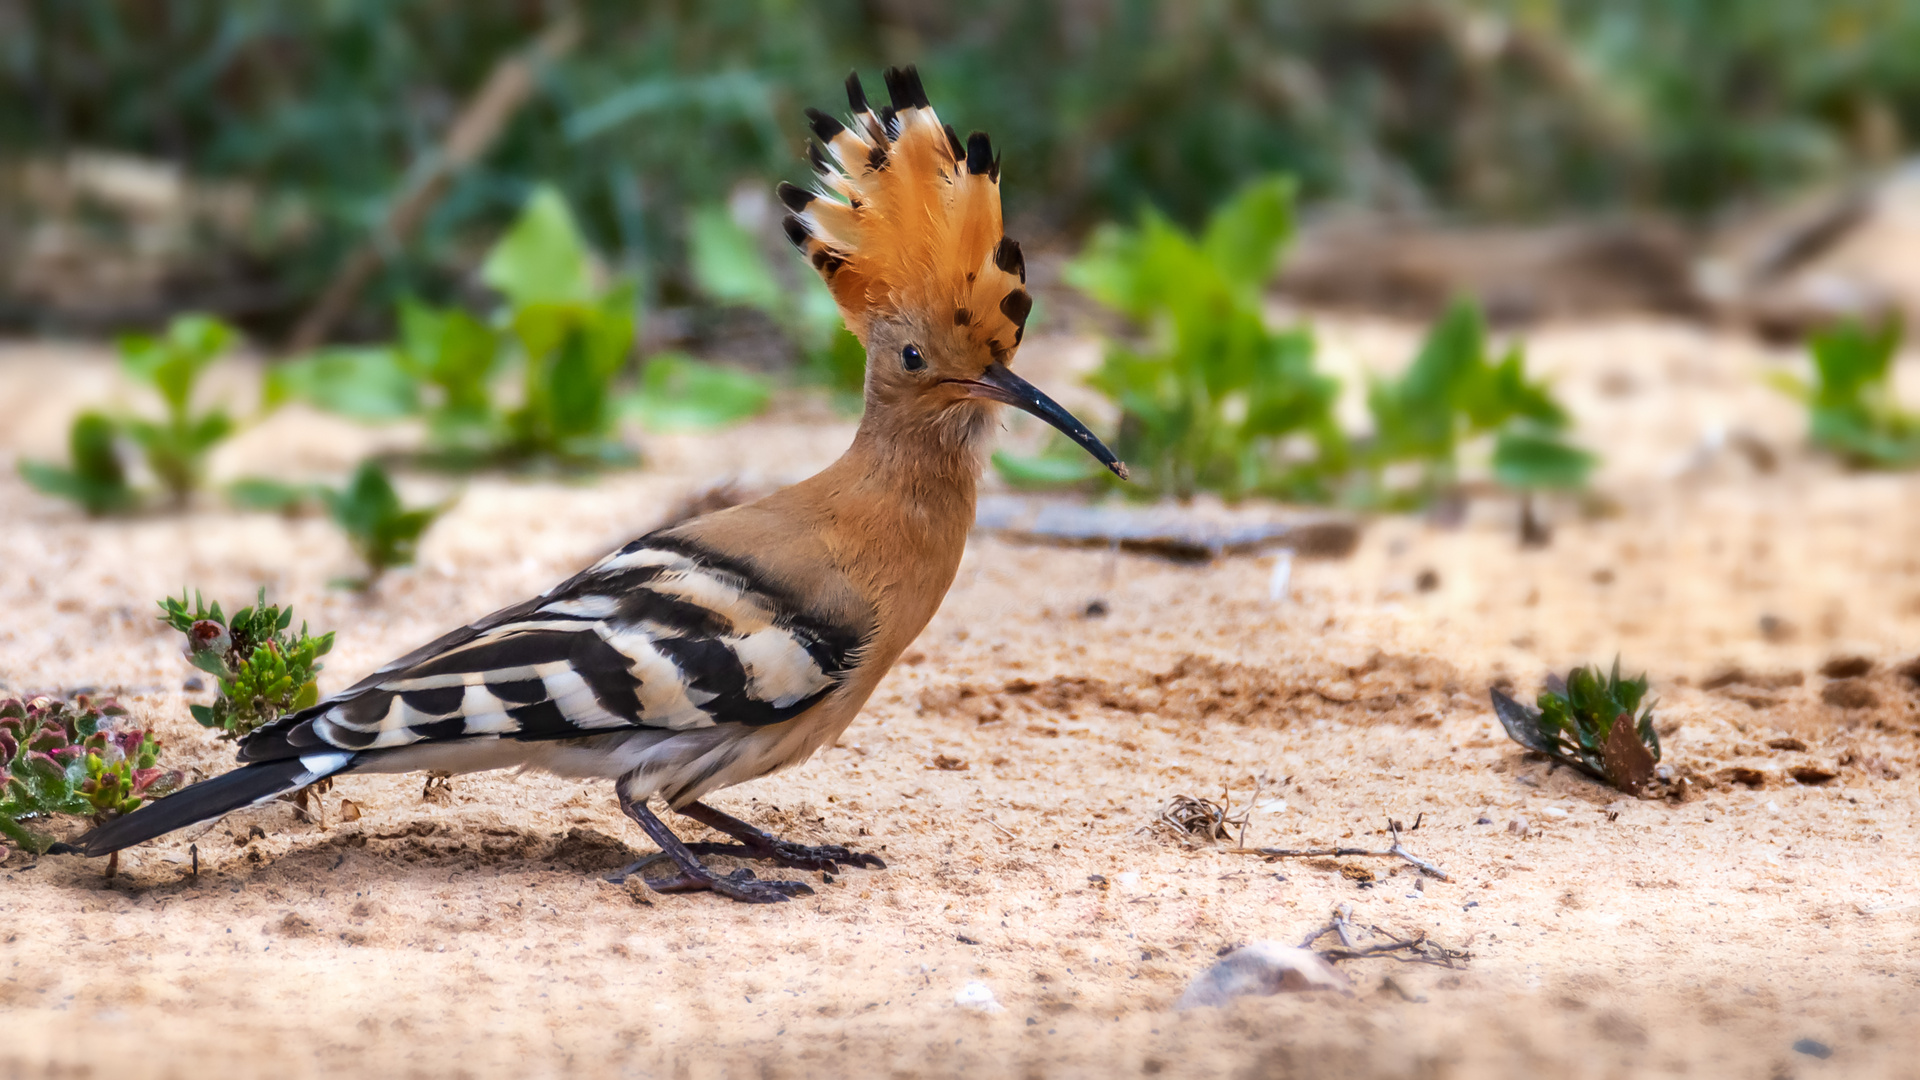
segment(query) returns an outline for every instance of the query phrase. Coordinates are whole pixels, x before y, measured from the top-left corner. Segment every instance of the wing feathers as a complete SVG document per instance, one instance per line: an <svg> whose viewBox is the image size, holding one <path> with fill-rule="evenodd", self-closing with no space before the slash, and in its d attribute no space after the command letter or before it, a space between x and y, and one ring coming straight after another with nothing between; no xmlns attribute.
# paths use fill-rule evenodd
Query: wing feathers
<svg viewBox="0 0 1920 1080"><path fill-rule="evenodd" d="M834 690L851 667L865 632L820 624L747 567L705 554L682 542L651 538L629 545L540 599L479 620L327 702L258 730L242 745L242 761L272 761L319 749L380 750L431 742L494 736L525 740L569 738L624 728L690 729L725 724L764 725L792 719Z"/></svg>

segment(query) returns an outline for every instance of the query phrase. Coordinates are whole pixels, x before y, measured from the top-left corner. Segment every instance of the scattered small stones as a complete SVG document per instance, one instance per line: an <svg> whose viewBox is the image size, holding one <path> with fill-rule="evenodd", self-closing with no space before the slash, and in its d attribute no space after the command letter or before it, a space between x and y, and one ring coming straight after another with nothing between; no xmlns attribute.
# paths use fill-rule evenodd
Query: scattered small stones
<svg viewBox="0 0 1920 1080"><path fill-rule="evenodd" d="M1775 750L1803 752L1809 748L1804 741L1793 737L1780 737L1769 740L1766 744L1770 748Z"/></svg>
<svg viewBox="0 0 1920 1080"><path fill-rule="evenodd" d="M1766 773L1758 769L1742 766L1733 766L1723 769L1719 774L1721 779L1756 789L1764 787L1767 781Z"/></svg>
<svg viewBox="0 0 1920 1080"><path fill-rule="evenodd" d="M964 760L943 753L934 757L929 767L933 769L944 771L965 771L970 768L970 764Z"/></svg>

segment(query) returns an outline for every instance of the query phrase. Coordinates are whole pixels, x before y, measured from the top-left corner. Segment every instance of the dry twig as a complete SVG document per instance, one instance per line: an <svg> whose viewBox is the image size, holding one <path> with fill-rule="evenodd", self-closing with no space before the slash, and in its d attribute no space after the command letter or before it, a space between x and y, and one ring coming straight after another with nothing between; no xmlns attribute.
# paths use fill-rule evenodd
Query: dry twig
<svg viewBox="0 0 1920 1080"><path fill-rule="evenodd" d="M1232 849L1237 853L1256 854L1271 858L1364 856L1369 857L1394 857L1401 858L1429 876L1442 881L1450 881L1449 876L1436 864L1409 851L1400 840L1401 823L1390 819L1388 825L1393 844L1385 850L1344 847L1305 849L1259 848L1250 849L1243 847ZM1417 818L1414 828L1419 826L1421 818Z"/></svg>
<svg viewBox="0 0 1920 1080"><path fill-rule="evenodd" d="M1387 942L1363 946L1356 944L1351 904L1343 904L1334 913L1330 922L1309 934L1301 943L1301 948L1311 948L1315 942L1332 932L1340 938L1340 947L1315 951L1329 962L1382 956L1410 963L1422 963L1453 968L1472 957L1467 950L1449 948L1428 939L1423 930L1411 938L1404 938L1375 924L1369 924L1367 929L1371 934L1386 938Z"/></svg>

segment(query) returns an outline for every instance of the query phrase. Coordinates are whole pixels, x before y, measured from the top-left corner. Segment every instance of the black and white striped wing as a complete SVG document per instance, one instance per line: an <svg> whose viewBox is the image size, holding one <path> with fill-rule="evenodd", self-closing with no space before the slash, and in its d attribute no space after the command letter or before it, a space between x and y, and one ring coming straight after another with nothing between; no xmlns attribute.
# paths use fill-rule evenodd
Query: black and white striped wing
<svg viewBox="0 0 1920 1080"><path fill-rule="evenodd" d="M327 750L382 750L430 742L488 737L533 740L571 738L636 727L682 730L725 724L766 725L793 718L820 701L845 678L865 633L811 618L789 597L755 577L751 568L680 541L651 536L637 540L541 597L490 615L407 655L325 702L259 729L242 744L241 761L267 761Z"/></svg>

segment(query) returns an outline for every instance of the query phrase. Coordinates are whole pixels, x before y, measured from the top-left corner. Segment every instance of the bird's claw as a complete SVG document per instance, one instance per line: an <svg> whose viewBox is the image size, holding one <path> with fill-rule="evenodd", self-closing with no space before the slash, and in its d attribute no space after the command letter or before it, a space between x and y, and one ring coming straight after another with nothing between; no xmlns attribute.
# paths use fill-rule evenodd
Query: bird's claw
<svg viewBox="0 0 1920 1080"><path fill-rule="evenodd" d="M658 879L643 879L652 891L666 894L705 891L711 891L743 903L783 903L797 896L812 895L814 891L806 883L790 881L760 881L751 869L742 868L723 876L708 870L695 871L684 869L671 876Z"/></svg>
<svg viewBox="0 0 1920 1080"><path fill-rule="evenodd" d="M842 865L873 869L885 869L885 862L875 855L854 851L842 845L805 845L783 840L775 840L763 856L783 867L838 873Z"/></svg>

